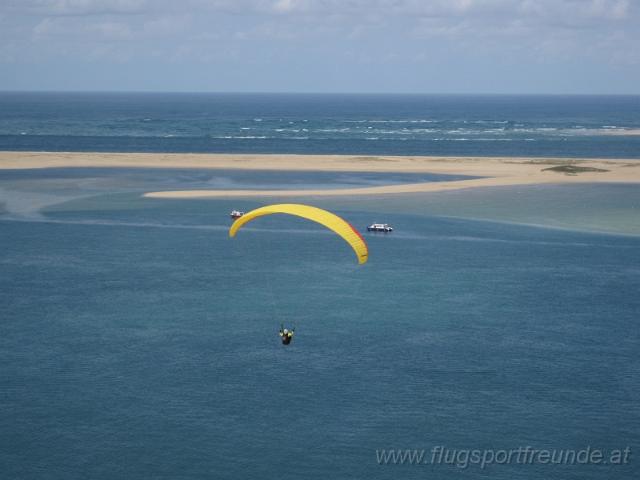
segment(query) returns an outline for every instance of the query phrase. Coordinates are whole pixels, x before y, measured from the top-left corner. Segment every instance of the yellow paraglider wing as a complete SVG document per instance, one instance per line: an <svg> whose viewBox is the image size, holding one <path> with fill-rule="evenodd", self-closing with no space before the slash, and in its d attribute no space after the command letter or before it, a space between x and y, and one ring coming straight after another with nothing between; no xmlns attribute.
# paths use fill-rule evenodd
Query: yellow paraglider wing
<svg viewBox="0 0 640 480"><path fill-rule="evenodd" d="M299 204L276 204L259 208L248 212L234 221L229 231L230 237L234 237L239 229L244 225L254 219L265 215L276 214L289 214L312 220L335 232L347 242L352 247L356 254L360 264L364 264L368 258L368 249L364 240L356 229L343 219L336 215L320 208Z"/></svg>

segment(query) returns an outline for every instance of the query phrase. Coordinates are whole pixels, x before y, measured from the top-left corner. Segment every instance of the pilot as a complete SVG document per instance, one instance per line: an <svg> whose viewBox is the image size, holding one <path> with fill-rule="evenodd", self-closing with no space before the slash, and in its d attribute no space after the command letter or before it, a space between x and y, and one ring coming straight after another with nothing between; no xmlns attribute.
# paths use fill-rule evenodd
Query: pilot
<svg viewBox="0 0 640 480"><path fill-rule="evenodd" d="M286 327L285 329L281 323L281 327L279 332L282 342L283 345L289 345L291 342L294 332L295 329L288 330Z"/></svg>

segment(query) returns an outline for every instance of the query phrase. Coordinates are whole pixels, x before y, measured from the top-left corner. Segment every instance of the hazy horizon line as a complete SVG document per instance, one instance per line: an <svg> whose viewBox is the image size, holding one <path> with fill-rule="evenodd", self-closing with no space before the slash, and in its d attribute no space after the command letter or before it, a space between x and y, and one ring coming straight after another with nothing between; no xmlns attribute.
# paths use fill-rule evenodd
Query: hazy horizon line
<svg viewBox="0 0 640 480"><path fill-rule="evenodd" d="M640 93L594 93L538 92L384 92L328 91L245 91L185 90L123 90L119 89L111 90L92 89L80 90L27 89L0 89L0 94L15 93L74 93L83 94L87 93L116 94L206 94L229 95L360 95L365 96L369 95L404 96L573 96L577 97L592 96L622 97L629 96L640 96Z"/></svg>

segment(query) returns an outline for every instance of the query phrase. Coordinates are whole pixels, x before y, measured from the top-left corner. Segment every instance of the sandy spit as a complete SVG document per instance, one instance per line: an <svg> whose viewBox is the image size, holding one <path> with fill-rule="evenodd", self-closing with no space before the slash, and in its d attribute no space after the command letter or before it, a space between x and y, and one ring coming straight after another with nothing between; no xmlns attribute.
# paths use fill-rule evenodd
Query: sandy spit
<svg viewBox="0 0 640 480"><path fill-rule="evenodd" d="M286 197L307 196L340 196L394 194L442 191L469 188L515 185L563 183L640 183L640 160L635 160L499 157L438 157L414 156L291 155L181 154L124 153L0 152L0 169L59 168L63 167L162 168L224 169L286 171L384 172L466 175L484 178L476 179L356 188L317 190L203 190L148 192L144 196L159 198L192 198L270 196ZM605 170L569 173L544 169L551 167L568 165Z"/></svg>

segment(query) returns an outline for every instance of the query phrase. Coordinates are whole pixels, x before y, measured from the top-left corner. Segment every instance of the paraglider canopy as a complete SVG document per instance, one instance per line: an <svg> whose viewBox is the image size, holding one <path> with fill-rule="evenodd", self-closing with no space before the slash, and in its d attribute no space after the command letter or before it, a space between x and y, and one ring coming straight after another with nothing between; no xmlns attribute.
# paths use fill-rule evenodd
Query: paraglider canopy
<svg viewBox="0 0 640 480"><path fill-rule="evenodd" d="M364 240L358 231L346 221L340 217L328 211L316 207L299 204L275 204L259 208L246 213L234 221L229 231L230 237L234 237L238 231L242 226L256 218L266 215L277 214L287 214L302 217L320 224L333 231L345 240L352 248L357 256L359 264L364 264L368 258L368 249Z"/></svg>

